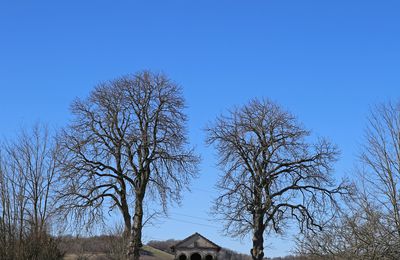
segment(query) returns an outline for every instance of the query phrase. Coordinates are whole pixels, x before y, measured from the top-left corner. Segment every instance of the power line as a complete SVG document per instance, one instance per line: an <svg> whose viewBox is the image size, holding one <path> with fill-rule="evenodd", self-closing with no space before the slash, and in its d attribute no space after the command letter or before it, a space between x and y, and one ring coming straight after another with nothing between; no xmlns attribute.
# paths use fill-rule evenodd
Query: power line
<svg viewBox="0 0 400 260"><path fill-rule="evenodd" d="M175 212L170 212L168 215L160 216L160 218L165 220L165 221L169 220L196 225L200 226L207 227L215 229L219 229L221 227L219 227L205 223L200 223L195 221L187 220L180 218L173 217L169 216L170 215L176 216L180 216L182 217L195 219L208 222L213 222L213 224L216 220L215 219L205 218L197 216Z"/></svg>
<svg viewBox="0 0 400 260"><path fill-rule="evenodd" d="M173 215L177 215L185 217L189 217L190 218L202 220L207 221L215 221L215 219L203 218L204 217L194 216L190 215L181 213L173 212L170 213Z"/></svg>
<svg viewBox="0 0 400 260"><path fill-rule="evenodd" d="M189 189L194 190L200 191L206 193L212 193L216 191L214 190L209 190L201 188L192 187Z"/></svg>
<svg viewBox="0 0 400 260"><path fill-rule="evenodd" d="M190 224L206 227L217 229L220 227L218 227L206 224L198 223L190 221L183 220L181 219L173 218L169 217L168 219L170 220L177 221Z"/></svg>

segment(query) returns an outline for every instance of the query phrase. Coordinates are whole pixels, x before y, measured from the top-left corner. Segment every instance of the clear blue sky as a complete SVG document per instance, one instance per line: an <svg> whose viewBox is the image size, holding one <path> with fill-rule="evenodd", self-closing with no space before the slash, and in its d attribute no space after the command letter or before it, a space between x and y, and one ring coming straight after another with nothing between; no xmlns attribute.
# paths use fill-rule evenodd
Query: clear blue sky
<svg viewBox="0 0 400 260"><path fill-rule="evenodd" d="M184 93L187 100L191 140L203 157L200 178L193 182L193 194L187 194L181 208L177 207L171 210L171 220L165 220L155 227L145 229L145 239L182 238L198 231L221 245L243 252L249 252L250 240L240 242L221 236L216 230L221 224L207 220L211 197L216 195L213 188L218 171L215 167L215 151L204 146L202 129L206 122L233 105L242 104L253 97L267 97L276 101L296 114L305 125L319 135L326 136L339 145L342 155L336 167L338 176L350 173L362 134L369 105L400 96L400 2L387 0L331 0L220 1L213 0L205 1L88 1L38 1L1 0L0 7L0 136L10 136L20 127L40 120L56 127L64 125L70 116L68 109L70 102L76 97L84 97L99 82L144 69L164 72L184 87ZM266 250L268 256L285 255L292 245L289 236L285 241L270 237L266 239L272 246ZM202 226L185 222L202 223Z"/></svg>

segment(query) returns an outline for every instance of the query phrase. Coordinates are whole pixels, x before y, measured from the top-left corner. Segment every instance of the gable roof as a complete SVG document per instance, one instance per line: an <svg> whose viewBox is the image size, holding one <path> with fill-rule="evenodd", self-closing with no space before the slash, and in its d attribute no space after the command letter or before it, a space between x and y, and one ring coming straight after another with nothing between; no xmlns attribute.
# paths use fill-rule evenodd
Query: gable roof
<svg viewBox="0 0 400 260"><path fill-rule="evenodd" d="M189 249L193 248L206 249L213 249L219 251L220 251L221 247L216 244L200 234L196 232L197 233L195 233L188 237L171 247L171 248L174 252L177 249Z"/></svg>

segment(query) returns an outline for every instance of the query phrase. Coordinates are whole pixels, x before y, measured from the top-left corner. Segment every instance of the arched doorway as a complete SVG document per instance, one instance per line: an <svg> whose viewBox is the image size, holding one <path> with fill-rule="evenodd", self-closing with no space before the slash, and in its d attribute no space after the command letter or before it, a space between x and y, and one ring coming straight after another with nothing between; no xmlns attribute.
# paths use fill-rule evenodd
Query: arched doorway
<svg viewBox="0 0 400 260"><path fill-rule="evenodd" d="M213 260L213 256L211 255L207 255L205 258L205 260Z"/></svg>
<svg viewBox="0 0 400 260"><path fill-rule="evenodd" d="M194 253L193 255L192 253L190 260L201 260L202 259L200 254L196 253Z"/></svg>
<svg viewBox="0 0 400 260"><path fill-rule="evenodd" d="M187 256L185 254L181 254L179 257L179 260L187 260Z"/></svg>

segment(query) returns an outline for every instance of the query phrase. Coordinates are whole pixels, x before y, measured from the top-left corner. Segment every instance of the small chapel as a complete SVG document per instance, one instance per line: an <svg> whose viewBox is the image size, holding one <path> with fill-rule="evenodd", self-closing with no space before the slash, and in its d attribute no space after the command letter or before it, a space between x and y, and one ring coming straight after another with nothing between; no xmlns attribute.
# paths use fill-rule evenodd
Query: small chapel
<svg viewBox="0 0 400 260"><path fill-rule="evenodd" d="M218 260L218 254L221 249L221 247L217 245L208 239L196 232L192 235L186 238L180 242L173 246L171 248L175 255L175 260Z"/></svg>

